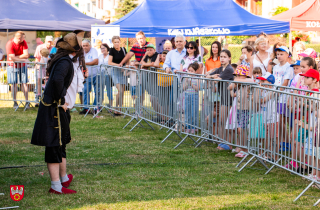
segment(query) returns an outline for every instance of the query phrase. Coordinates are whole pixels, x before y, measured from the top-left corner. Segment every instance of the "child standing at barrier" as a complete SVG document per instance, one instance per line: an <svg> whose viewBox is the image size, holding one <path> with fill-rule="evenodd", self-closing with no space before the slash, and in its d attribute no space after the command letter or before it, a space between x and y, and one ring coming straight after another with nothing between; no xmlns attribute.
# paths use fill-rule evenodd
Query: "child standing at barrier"
<svg viewBox="0 0 320 210"><path fill-rule="evenodd" d="M259 83L260 82L257 78L257 77L261 77L262 75L262 69L260 67L257 67L253 68L253 82L255 83Z"/></svg>
<svg viewBox="0 0 320 210"><path fill-rule="evenodd" d="M237 97L236 101L234 101L236 104L236 113L232 114L236 114L237 120L237 131L236 144L244 147L247 146L247 128L249 121L249 103L248 99L249 95L248 96L249 90L249 86L244 84L239 83L237 84L231 84L230 92L231 96L236 97ZM245 65L239 65L235 71L235 75L237 75L235 81L248 82L253 82L249 77L249 68ZM247 154L243 153L248 151L245 149L236 148L235 152L240 152L235 156L241 158L245 156ZM233 91L235 90L236 92Z"/></svg>
<svg viewBox="0 0 320 210"><path fill-rule="evenodd" d="M309 118L308 116L307 123L302 120L295 119L295 124L307 131L308 131L308 136L305 140L305 146L304 144L305 154L305 160L301 161L304 162L309 163L309 167L311 167L312 161L317 169L316 160L313 160L313 157L319 157L320 154L317 154L316 148L313 146L316 145L319 147L319 142L314 142L316 134L314 131L317 126L316 119L319 118L315 116L319 115L319 112L315 106L314 107L313 101L314 100L307 99L307 103L303 103L302 105L306 109L308 113L310 109L311 114ZM319 73L317 70L311 69L304 74L299 74L304 77L304 84L309 87L308 88L309 90L319 92L319 89L316 89L317 84L319 81ZM313 169L313 174L309 174L309 178L314 179L319 181L320 179L317 175L317 171ZM310 168L304 167L306 166L301 166L298 171L301 173L306 172L310 172ZM308 96L311 96L313 92L305 94ZM319 97L317 94L315 97Z"/></svg>
<svg viewBox="0 0 320 210"><path fill-rule="evenodd" d="M280 47L275 49L279 63L273 68L273 74L275 78L275 85L282 86L288 86L289 82L293 77L293 70L291 66L290 68L290 63L287 62L290 54L289 50L286 46L282 46ZM278 97L277 111L278 111L280 117L279 122L279 130L280 138L284 141L288 141L287 128L288 116L286 116L286 94L280 94ZM281 88L278 90L285 91L285 89ZM286 144L285 142L284 145Z"/></svg>
<svg viewBox="0 0 320 210"><path fill-rule="evenodd" d="M191 77L187 77L183 79L183 89L185 92L185 119L186 133L190 133L193 134L197 131L199 114L199 98L200 82L198 78L193 75L188 75ZM195 74L197 69L199 69L199 64L197 63L190 63L188 69L188 73L190 73Z"/></svg>
<svg viewBox="0 0 320 210"><path fill-rule="evenodd" d="M260 112L263 116L263 120L266 132L265 141L265 148L268 152L272 152L273 148L274 142L278 142L278 125L279 113L277 113L275 96L275 92L274 92L267 90L262 90L261 92L262 98L260 95L260 91L256 91L256 103L260 104ZM261 77L257 77L257 79L259 79L261 84L266 84L266 86L262 86L262 87L271 89L275 89L271 86L267 84L275 84L275 76L268 72L263 76ZM275 156L266 154L266 158L271 161L274 161L273 157ZM276 138L276 141L274 141L274 138Z"/></svg>
<svg viewBox="0 0 320 210"><path fill-rule="evenodd" d="M297 157L300 157L300 154L303 150L302 146L304 143L305 138L308 136L308 131L303 128L298 129L298 131L296 131L296 126L293 126L294 133L294 143L292 146L292 156L293 160L297 160ZM304 120L304 112L300 105L301 103L301 98L300 100L295 97L291 97L292 105L292 112L296 114L295 115L294 118L300 120ZM300 66L301 73L304 74L310 69L312 69L314 62L312 58L308 57L305 57L301 59ZM308 86L304 85L304 81L303 77L299 74L297 75L296 75L292 82L292 83L296 84L296 88L303 90L307 90ZM291 161L287 167L291 168L291 167L298 171L299 166L295 161ZM297 93L300 95L305 95L305 91L300 91L294 90L293 93ZM296 105L299 104L299 107Z"/></svg>

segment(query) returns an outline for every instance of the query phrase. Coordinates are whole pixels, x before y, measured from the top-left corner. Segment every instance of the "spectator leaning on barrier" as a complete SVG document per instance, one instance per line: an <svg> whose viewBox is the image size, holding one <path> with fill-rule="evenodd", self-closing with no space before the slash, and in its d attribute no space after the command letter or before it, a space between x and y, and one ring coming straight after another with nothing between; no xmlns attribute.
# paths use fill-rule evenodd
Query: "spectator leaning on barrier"
<svg viewBox="0 0 320 210"><path fill-rule="evenodd" d="M105 84L107 92L107 94L109 101L109 106L110 108L113 104L113 100L112 87L111 81L112 69L108 67L107 70L107 72L105 72ZM102 43L100 47L101 51L101 53L99 56L99 66L102 65L108 65L109 55L109 48L108 44L104 43ZM104 100L104 93L102 93L102 100ZM103 82L103 77L102 80ZM104 86L103 89L104 91Z"/></svg>
<svg viewBox="0 0 320 210"><path fill-rule="evenodd" d="M192 41L188 43L186 55L181 59L180 70L175 70L174 72L178 71L183 72L187 72L190 64L193 63L197 63L199 64L199 68L197 69L195 69L197 74L201 74L203 73L203 69L202 58L200 54L199 55L199 50L197 44L194 42Z"/></svg>
<svg viewBox="0 0 320 210"><path fill-rule="evenodd" d="M206 71L209 73L213 72L216 69L221 67L220 57L220 53L222 49L221 47L221 43L219 41L215 41L211 44L210 57L210 58L206 60L205 65Z"/></svg>
<svg viewBox="0 0 320 210"><path fill-rule="evenodd" d="M250 61L252 56L253 50L253 48L252 47L248 45L249 46L245 46L241 48L242 55L240 57L239 62L238 60L237 65L244 65L248 67L249 69L250 67Z"/></svg>
<svg viewBox="0 0 320 210"><path fill-rule="evenodd" d="M119 107L118 109L120 112L120 106L121 108L122 106L124 94L125 84L127 83L125 75L123 70L119 69L120 68L124 66L124 64L128 64L130 62L123 63L122 65L122 62L125 58L127 53L126 49L123 47L121 47L120 41L120 37L118 36L113 36L112 38L113 48L110 48L108 63L110 65L115 66L112 70L112 78L113 82L116 86L118 93L116 96L116 107ZM121 113L119 112L114 112L115 115L121 115Z"/></svg>
<svg viewBox="0 0 320 210"><path fill-rule="evenodd" d="M15 34L14 38L9 40L6 45L7 59L8 61L19 62L29 62L28 58L29 56L28 50L28 46L26 42L23 38L24 33L21 31L17 31ZM13 95L13 99L16 100L17 88L17 84L23 83L22 84L22 86L26 101L27 99L28 101L28 87L27 85L28 81L28 77L27 66L24 64L17 64L9 63L9 65L7 69L7 79L9 84L12 84L13 92L12 90ZM19 106L15 100L14 103L13 107L16 108ZM29 107L29 104L27 103L26 107Z"/></svg>
<svg viewBox="0 0 320 210"><path fill-rule="evenodd" d="M84 108L80 113L81 114L86 114L89 108L88 105L90 105L90 93L92 88L92 84L94 86L95 98L93 104L97 106L97 100L99 100L98 95L99 97L100 88L100 84L99 86L100 79L97 75L98 68L97 67L93 67L91 66L98 65L98 53L96 49L91 47L91 43L87 40L83 40L82 42L82 46L84 51L84 55L86 64L89 74L88 78L86 78L83 91L84 103L85 107Z"/></svg>
<svg viewBox="0 0 320 210"><path fill-rule="evenodd" d="M177 35L175 38L175 43L176 49L172 50L167 54L166 59L163 65L163 68L167 71L165 72L170 73L174 71L175 70L179 70L182 58L186 55L186 49L184 48L186 39L185 38L183 35Z"/></svg>
<svg viewBox="0 0 320 210"><path fill-rule="evenodd" d="M126 63L130 60L133 55L135 55L135 61L134 65L138 67L141 63L141 61L143 57L144 56L146 51L146 46L150 43L146 41L146 37L144 33L145 32L140 31L136 34L136 38L138 42L134 44L130 51L131 52L128 52L124 59L121 61L120 65L122 65Z"/></svg>
<svg viewBox="0 0 320 210"><path fill-rule="evenodd" d="M45 48L49 50L50 52L52 48L53 38L52 36L46 36L45 41L45 43L37 46L34 56L35 58L35 62L40 62L41 58L41 54L40 51Z"/></svg>

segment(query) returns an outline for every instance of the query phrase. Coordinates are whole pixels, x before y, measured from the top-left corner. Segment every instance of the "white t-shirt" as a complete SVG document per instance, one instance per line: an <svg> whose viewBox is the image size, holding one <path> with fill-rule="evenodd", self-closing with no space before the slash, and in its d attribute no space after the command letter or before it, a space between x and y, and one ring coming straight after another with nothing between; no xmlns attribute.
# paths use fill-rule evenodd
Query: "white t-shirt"
<svg viewBox="0 0 320 210"><path fill-rule="evenodd" d="M103 64L106 65L108 65L109 53L104 59L104 55L102 54L100 54L98 60L99 58L99 66Z"/></svg>
<svg viewBox="0 0 320 210"><path fill-rule="evenodd" d="M279 121L279 115L277 112L277 105L274 97L270 98L266 103L262 104L261 105L261 112L263 115L263 122L266 123L275 123ZM264 99L267 95L268 96L271 92L272 91L264 90L262 92L262 96Z"/></svg>
<svg viewBox="0 0 320 210"><path fill-rule="evenodd" d="M65 103L66 103L70 104L67 106L69 109L73 108L74 105L76 100L76 96L78 92L82 92L84 86L83 83L84 79L83 74L79 66L79 61L73 63L74 73L72 81L68 89L67 90L65 97ZM74 57L72 55L68 55L72 58Z"/></svg>
<svg viewBox="0 0 320 210"><path fill-rule="evenodd" d="M85 59L86 64L87 62L91 62L96 59L98 59L98 53L96 49L91 47L90 51L88 53L84 53ZM87 64L87 68L89 72L89 77L94 76L96 76L98 69L97 67L89 66Z"/></svg>
<svg viewBox="0 0 320 210"><path fill-rule="evenodd" d="M274 66L273 70L273 74L275 78L275 85L281 86L285 80L289 80L293 79L293 72L294 72L292 67L290 67L290 65L288 62L282 66L279 64L275 66ZM287 95L283 94L279 96L279 103L286 103L286 96Z"/></svg>
<svg viewBox="0 0 320 210"><path fill-rule="evenodd" d="M201 57L202 59L205 52L204 47L200 46L199 47L199 52L201 52Z"/></svg>

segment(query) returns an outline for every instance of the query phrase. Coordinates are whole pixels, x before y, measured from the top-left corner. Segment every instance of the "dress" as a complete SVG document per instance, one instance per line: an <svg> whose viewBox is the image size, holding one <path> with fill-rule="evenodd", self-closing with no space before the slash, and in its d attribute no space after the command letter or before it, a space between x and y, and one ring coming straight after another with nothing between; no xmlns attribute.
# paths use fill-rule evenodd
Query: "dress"
<svg viewBox="0 0 320 210"><path fill-rule="evenodd" d="M39 146L54 147L63 145L68 144L71 140L70 130L69 126L70 120L70 115L68 111L66 112L61 108L57 106L65 104L65 97L67 90L73 80L74 70L72 61L69 55L61 58L55 63L53 67L44 91L43 97L39 106L38 113L35 123L31 141L31 144L37 145Z"/></svg>
<svg viewBox="0 0 320 210"><path fill-rule="evenodd" d="M253 68L258 67L260 67L262 71L262 75L265 75L267 71L266 70L268 67L269 60L271 59L271 53L268 53L268 57L264 60L263 59L261 64L261 62L257 56L260 53L256 53L258 54L254 55L253 64Z"/></svg>

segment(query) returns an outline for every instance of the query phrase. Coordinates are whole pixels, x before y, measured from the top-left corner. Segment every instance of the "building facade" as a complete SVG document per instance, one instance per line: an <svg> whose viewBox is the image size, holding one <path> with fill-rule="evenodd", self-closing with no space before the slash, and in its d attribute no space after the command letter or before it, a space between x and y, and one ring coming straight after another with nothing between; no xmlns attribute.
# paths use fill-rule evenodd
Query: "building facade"
<svg viewBox="0 0 320 210"><path fill-rule="evenodd" d="M248 11L256 15L258 15L266 18L270 18L277 7L281 6L282 7L286 7L290 9L300 4L307 0L233 0Z"/></svg>
<svg viewBox="0 0 320 210"><path fill-rule="evenodd" d="M121 0L66 0L68 3L81 12L91 17L103 20L107 23L109 23L115 21L116 10L118 7ZM139 5L143 0L138 0L136 1Z"/></svg>

